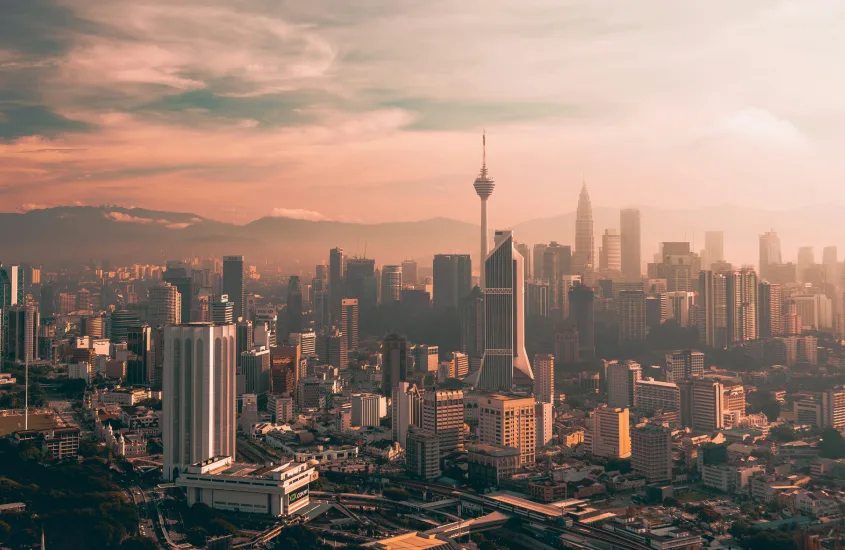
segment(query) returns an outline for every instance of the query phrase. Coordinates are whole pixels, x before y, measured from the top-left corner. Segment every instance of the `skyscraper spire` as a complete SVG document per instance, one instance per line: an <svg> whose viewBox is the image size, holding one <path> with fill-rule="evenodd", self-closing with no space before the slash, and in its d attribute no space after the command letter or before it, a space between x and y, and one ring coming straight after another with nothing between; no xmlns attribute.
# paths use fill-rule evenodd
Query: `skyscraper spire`
<svg viewBox="0 0 845 550"><path fill-rule="evenodd" d="M576 216L575 247L575 251L573 259L573 267L576 271L574 272L583 274L587 267L591 268L595 268L594 255L594 228L592 216L592 209L589 194L585 182L582 181L582 186L579 197Z"/></svg>

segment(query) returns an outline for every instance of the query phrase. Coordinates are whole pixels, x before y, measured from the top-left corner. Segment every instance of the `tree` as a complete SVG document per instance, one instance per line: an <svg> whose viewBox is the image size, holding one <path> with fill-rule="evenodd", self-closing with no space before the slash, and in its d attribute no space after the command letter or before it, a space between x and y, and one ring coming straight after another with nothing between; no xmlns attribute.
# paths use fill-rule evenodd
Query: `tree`
<svg viewBox="0 0 845 550"><path fill-rule="evenodd" d="M194 546L200 547L200 548L205 546L207 541L208 533L206 530L201 527L192 527L187 531L186 538L187 541Z"/></svg>
<svg viewBox="0 0 845 550"><path fill-rule="evenodd" d="M820 455L825 458L836 459L845 458L845 439L838 430L832 428L828 428L822 431L822 439L819 444Z"/></svg>
<svg viewBox="0 0 845 550"><path fill-rule="evenodd" d="M159 547L154 541L146 537L139 536L135 536L123 540L120 545L119 550L157 550Z"/></svg>
<svg viewBox="0 0 845 550"><path fill-rule="evenodd" d="M776 401L770 401L763 404L761 408L761 412L765 414L769 422L775 422L779 416L781 409L780 404Z"/></svg>

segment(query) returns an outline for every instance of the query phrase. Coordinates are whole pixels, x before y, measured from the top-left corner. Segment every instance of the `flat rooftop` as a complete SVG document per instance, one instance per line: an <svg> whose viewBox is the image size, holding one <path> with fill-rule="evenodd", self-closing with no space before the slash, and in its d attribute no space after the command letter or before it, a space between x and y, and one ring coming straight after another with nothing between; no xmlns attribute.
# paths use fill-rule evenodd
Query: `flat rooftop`
<svg viewBox="0 0 845 550"><path fill-rule="evenodd" d="M412 532L366 544L365 546L375 548L387 550L422 549L422 550L444 546L447 542L437 538L433 535L427 535L415 532Z"/></svg>
<svg viewBox="0 0 845 550"><path fill-rule="evenodd" d="M25 419L23 414L4 415L0 415L0 437L5 437L15 432L24 430ZM57 426L51 414L32 414L29 415L28 426L29 430L44 430L53 428Z"/></svg>

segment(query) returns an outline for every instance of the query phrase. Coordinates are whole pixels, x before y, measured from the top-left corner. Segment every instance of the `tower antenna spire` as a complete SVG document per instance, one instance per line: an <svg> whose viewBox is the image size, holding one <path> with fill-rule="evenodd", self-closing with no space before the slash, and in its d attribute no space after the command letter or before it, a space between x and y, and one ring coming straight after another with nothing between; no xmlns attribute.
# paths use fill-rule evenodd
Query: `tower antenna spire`
<svg viewBox="0 0 845 550"><path fill-rule="evenodd" d="M483 160L482 169L486 170L486 129L483 129L482 141L483 145Z"/></svg>

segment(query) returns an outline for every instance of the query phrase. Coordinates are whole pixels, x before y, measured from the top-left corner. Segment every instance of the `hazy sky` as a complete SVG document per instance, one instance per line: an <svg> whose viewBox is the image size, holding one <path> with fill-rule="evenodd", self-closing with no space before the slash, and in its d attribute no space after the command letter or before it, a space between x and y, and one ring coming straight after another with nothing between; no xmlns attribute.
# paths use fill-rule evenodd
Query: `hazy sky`
<svg viewBox="0 0 845 550"><path fill-rule="evenodd" d="M490 217L500 225L573 210L582 178L588 183L594 206L649 205L668 208L740 203L773 209L824 203L844 204L845 76L843 72L845 3L840 0L765 1L761 0L459 0L200 0L193 2L126 0L0 0L0 204L5 211L73 203L130 205L191 212L238 223L273 213L319 218L371 221L448 217L476 221L478 204L471 185L480 165L480 131L487 128L489 167L498 184L490 203Z"/></svg>

